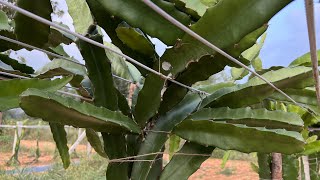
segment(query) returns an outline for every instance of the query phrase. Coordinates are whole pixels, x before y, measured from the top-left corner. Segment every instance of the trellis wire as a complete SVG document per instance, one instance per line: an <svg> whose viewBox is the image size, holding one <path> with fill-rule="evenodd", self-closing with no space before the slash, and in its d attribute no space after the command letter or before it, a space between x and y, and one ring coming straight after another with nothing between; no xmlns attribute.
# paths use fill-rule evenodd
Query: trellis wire
<svg viewBox="0 0 320 180"><path fill-rule="evenodd" d="M147 0L142 0L144 3L164 18L166 19L174 25L182 30L194 38L210 48L222 55L228 59L242 67L250 72L255 76L259 78L265 82L269 85L274 89L283 95L295 104L297 104L296 101L269 81L265 78L260 75L239 61L216 46L211 43L190 29L178 21L163 10L152 2L153 1Z"/></svg>
<svg viewBox="0 0 320 180"><path fill-rule="evenodd" d="M135 158L145 157L149 156L158 155L163 155L168 153L162 152L154 152L156 153L151 153L140 155L133 156L120 158L114 159L109 160L109 162L127 162ZM197 156L206 157L210 157L213 155L211 154L200 154L194 153L196 154L190 153L183 153L175 152L177 153L173 153L173 155L184 156ZM152 162L154 160L147 160ZM140 160L134 160L137 161L142 161ZM144 161L146 160L141 160Z"/></svg>
<svg viewBox="0 0 320 180"><path fill-rule="evenodd" d="M128 160L119 160L115 159L107 161L110 163L114 163L119 162L117 163L130 162L154 162L160 160L162 160L162 158L156 158L158 159L150 160L134 160L136 159Z"/></svg>
<svg viewBox="0 0 320 180"><path fill-rule="evenodd" d="M317 161L319 159L317 158L309 158L309 162L312 161Z"/></svg>
<svg viewBox="0 0 320 180"><path fill-rule="evenodd" d="M46 54L54 57L59 58L66 61L71 62L75 64L77 64L81 66L86 67L85 65L75 61L70 58L54 53L51 52L37 47L31 45L26 43L24 43L20 41L16 40L0 35L0 39L6 41L22 46L26 48L34 49L42 52ZM112 74L112 76L121 80L131 83L135 84L136 83L129 80L116 75Z"/></svg>
<svg viewBox="0 0 320 180"><path fill-rule="evenodd" d="M145 132L149 132L158 133L169 134L173 134L170 132L163 131L149 130L142 130Z"/></svg>
<svg viewBox="0 0 320 180"><path fill-rule="evenodd" d="M46 125L22 125L18 127L20 127L26 129L50 129L50 126ZM0 128L11 128L13 129L17 127L17 125L0 125ZM65 125L65 128L74 128L76 127Z"/></svg>
<svg viewBox="0 0 320 180"><path fill-rule="evenodd" d="M5 72L0 72L1 75L6 75L7 76L19 78L24 79L28 79L28 77L18 75Z"/></svg>
<svg viewBox="0 0 320 180"><path fill-rule="evenodd" d="M11 76L9 77L14 77L22 79L29 79L25 76L21 76L16 74L13 74L5 72L0 72L0 75ZM64 86L64 87L72 89L74 89L78 90L79 88L68 86Z"/></svg>
<svg viewBox="0 0 320 180"><path fill-rule="evenodd" d="M93 101L93 99L88 98L81 96L80 95L67 92L59 90L57 91L60 92L60 93L75 97L79 98L83 100L89 101ZM24 79L31 79L31 78L24 76L22 76L18 75L5 72L0 72L0 75L3 75L13 77ZM65 85L67 86L63 86L66 88L79 90L80 89L75 87L69 86ZM126 98L127 100L129 99L127 98ZM126 80L125 78L124 80ZM134 84L133 82L132 84Z"/></svg>
<svg viewBox="0 0 320 180"><path fill-rule="evenodd" d="M309 163L309 165L320 164L317 162L311 162L313 163Z"/></svg>
<svg viewBox="0 0 320 180"><path fill-rule="evenodd" d="M78 62L72 60L61 55L56 54L46 50L33 46L29 44L24 43L20 41L15 40L4 36L0 35L0 39L3 40L16 44L22 46L26 48L37 50L42 52L46 54L54 57L63 59L79 65L84 66L84 65Z"/></svg>
<svg viewBox="0 0 320 180"><path fill-rule="evenodd" d="M60 90L56 91L62 94L68 95L74 97L79 98L86 101L92 101L92 99L81 96L80 95L67 92ZM0 72L1 75L12 76L10 77L15 77L23 79L31 79L31 78L23 76L13 74L5 72ZM65 87L70 88L69 86L65 86Z"/></svg>
<svg viewBox="0 0 320 180"><path fill-rule="evenodd" d="M115 50L104 45L100 43L90 39L80 34L74 32L68 29L41 17L21 8L14 5L10 3L0 0L0 4L6 5L8 7L22 14L42 23L56 28L60 30L70 34L86 42L96 46L110 51L118 55L123 57L128 61L150 72L155 74L164 79L190 90L190 91L199 93L209 95L209 93L196 89L181 83L175 80L169 76L167 76L154 70L130 57L129 56Z"/></svg>

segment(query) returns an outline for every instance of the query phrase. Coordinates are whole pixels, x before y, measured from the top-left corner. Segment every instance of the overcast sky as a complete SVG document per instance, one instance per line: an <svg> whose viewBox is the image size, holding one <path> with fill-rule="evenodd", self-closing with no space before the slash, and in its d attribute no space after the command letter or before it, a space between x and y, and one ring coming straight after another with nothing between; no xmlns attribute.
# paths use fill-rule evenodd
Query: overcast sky
<svg viewBox="0 0 320 180"><path fill-rule="evenodd" d="M270 26L267 32L267 37L263 48L260 55L263 61L264 68L267 68L271 66L286 66L290 64L293 60L302 55L310 51L309 46L307 30L306 16L305 15L304 0L295 0L275 16L273 18L270 22ZM315 14L317 29L317 46L319 50L320 44L320 3L315 3Z"/></svg>
<svg viewBox="0 0 320 180"><path fill-rule="evenodd" d="M287 66L293 60L309 51L308 37L304 5L304 0L295 0L275 16L273 18L270 22L265 43L260 55L263 61L264 68L267 68L271 66ZM48 60L45 55L34 51L30 53L25 50L21 50L22 54L27 60L27 64L32 66L37 69L43 66ZM320 47L320 3L316 3L315 7L318 47ZM72 19L66 12L61 18L53 17L53 20L62 22L68 25L72 30ZM81 59L81 56L73 44L64 48L77 59ZM60 3L59 8L64 11L67 12L67 7L64 0L54 0ZM161 55L166 47L157 41L156 42L157 50Z"/></svg>

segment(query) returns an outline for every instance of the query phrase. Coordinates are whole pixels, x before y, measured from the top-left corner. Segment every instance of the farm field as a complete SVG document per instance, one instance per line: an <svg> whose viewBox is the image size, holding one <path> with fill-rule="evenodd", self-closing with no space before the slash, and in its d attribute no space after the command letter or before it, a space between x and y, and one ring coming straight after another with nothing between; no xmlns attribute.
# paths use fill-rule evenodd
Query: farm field
<svg viewBox="0 0 320 180"><path fill-rule="evenodd" d="M41 156L36 163L34 160L35 158L31 151L36 147L36 141L30 140L21 140L21 152L19 154L19 160L21 164L18 166L7 166L6 163L10 158L12 152L4 152L0 154L0 168L1 170L0 179L22 179L27 177L29 179L33 178L40 179L45 179L49 177L53 179L57 179L61 178L66 179L70 178L72 174L77 175L72 178L74 179L86 179L90 177L83 174L89 175L92 177L101 177L103 180L106 166L103 162L106 161L100 157L93 151L89 159L86 158L86 144L80 144L76 149L78 157L73 156L73 162L77 162L72 165L68 170L63 170L62 166L61 166L59 157L54 158L54 154L55 146L54 142L46 141L40 141L39 145L41 152ZM225 168L221 168L222 159L211 158L204 162L199 170L188 179L193 180L206 180L215 179L228 180L234 179L245 180L258 179L258 174L253 171L250 165L250 159L245 160L231 160L227 161ZM29 173L23 171L32 167L42 167L47 165L53 165L52 169L44 172L34 173ZM96 173L95 170L87 167L95 163L94 167L98 167L102 169ZM3 171L11 171L16 169L16 173L11 175L5 175ZM168 161L168 155L165 155L165 161ZM89 172L85 173L82 171L86 168ZM243 158L238 156L232 158Z"/></svg>

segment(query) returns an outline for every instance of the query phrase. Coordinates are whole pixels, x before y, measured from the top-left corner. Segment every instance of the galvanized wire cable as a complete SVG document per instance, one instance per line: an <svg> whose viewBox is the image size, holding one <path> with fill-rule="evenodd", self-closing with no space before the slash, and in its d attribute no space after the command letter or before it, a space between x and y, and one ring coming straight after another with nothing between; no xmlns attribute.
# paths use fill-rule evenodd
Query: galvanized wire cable
<svg viewBox="0 0 320 180"><path fill-rule="evenodd" d="M36 47L22 42L17 40L12 39L4 36L0 35L0 39L3 40L10 42L14 44L16 44L26 48L37 50L42 52L46 54L54 57L63 59L79 65L84 66L84 65L78 62L74 61L71 59L58 54L53 53L49 51Z"/></svg>
<svg viewBox="0 0 320 180"><path fill-rule="evenodd" d="M81 96L77 94L72 94L74 93L67 92L60 90L56 91L62 94L68 95L74 97L79 98L86 101L92 101L92 99ZM30 79L32 78L18 75L5 72L0 72L0 75L11 76L9 77L14 77L22 79ZM69 88L70 88L72 87L66 86L64 87Z"/></svg>
<svg viewBox="0 0 320 180"><path fill-rule="evenodd" d="M320 107L320 83L318 65L317 51L316 42L316 31L314 13L314 4L313 0L305 0L306 15L307 21L308 33L310 49L311 58L313 73L314 78L315 82L315 86L317 98L318 107Z"/></svg>
<svg viewBox="0 0 320 180"><path fill-rule="evenodd" d="M81 66L86 67L85 65L75 61L70 58L54 53L51 52L37 47L33 46L29 44L24 43L20 41L16 40L0 35L0 39L5 41L13 43L19 45L23 47L37 50L51 56L62 59L63 60L77 64ZM125 81L129 83L131 83L135 84L135 82L133 82L127 79L121 77L114 74L112 74L112 76L118 79Z"/></svg>
<svg viewBox="0 0 320 180"><path fill-rule="evenodd" d="M205 39L178 21L163 10L152 2L153 1L147 0L142 0L144 3L160 15L166 19L174 25L182 30L194 38L210 48L215 51L222 55L231 61L237 64L250 72L255 76L259 78L265 82L269 85L274 89L283 95L295 104L297 104L296 101L287 94L278 88L268 80L249 68L245 65L233 57L222 50Z"/></svg>
<svg viewBox="0 0 320 180"><path fill-rule="evenodd" d="M10 73L4 72L0 72L1 75L9 76L12 77L24 79L28 79L28 77L18 75Z"/></svg>
<svg viewBox="0 0 320 180"><path fill-rule="evenodd" d="M164 152L154 152L156 153L151 153L139 155L127 157L120 158L114 159L109 160L110 164L112 162L128 162L133 159L138 158L151 156L158 155L168 154ZM182 153L176 152L178 153L173 153L173 155L186 156L195 156L206 157L210 157L213 155L211 154L200 154L194 153L196 154L190 153ZM151 162L155 160L145 160L147 159L141 160L136 160L138 159L132 161L151 161Z"/></svg>
<svg viewBox="0 0 320 180"><path fill-rule="evenodd" d="M129 56L115 50L100 43L86 37L80 34L74 32L66 28L41 17L21 8L14 5L8 2L6 2L2 0L0 0L0 4L2 4L24 15L42 23L56 28L67 33L72 35L86 42L96 46L110 51L118 55L123 57L128 61L148 71L157 75L163 79L170 81L174 83L191 91L203 94L209 95L209 93L202 91L186 85L175 80L171 77L158 72L151 68L141 63L130 57Z"/></svg>

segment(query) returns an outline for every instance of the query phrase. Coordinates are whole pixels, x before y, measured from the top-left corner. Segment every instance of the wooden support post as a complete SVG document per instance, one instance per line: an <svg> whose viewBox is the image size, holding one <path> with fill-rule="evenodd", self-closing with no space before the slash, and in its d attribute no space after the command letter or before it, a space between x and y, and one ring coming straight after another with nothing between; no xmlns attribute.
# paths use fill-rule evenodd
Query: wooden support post
<svg viewBox="0 0 320 180"><path fill-rule="evenodd" d="M282 155L279 153L272 153L272 180L279 180L283 179L282 176Z"/></svg>

